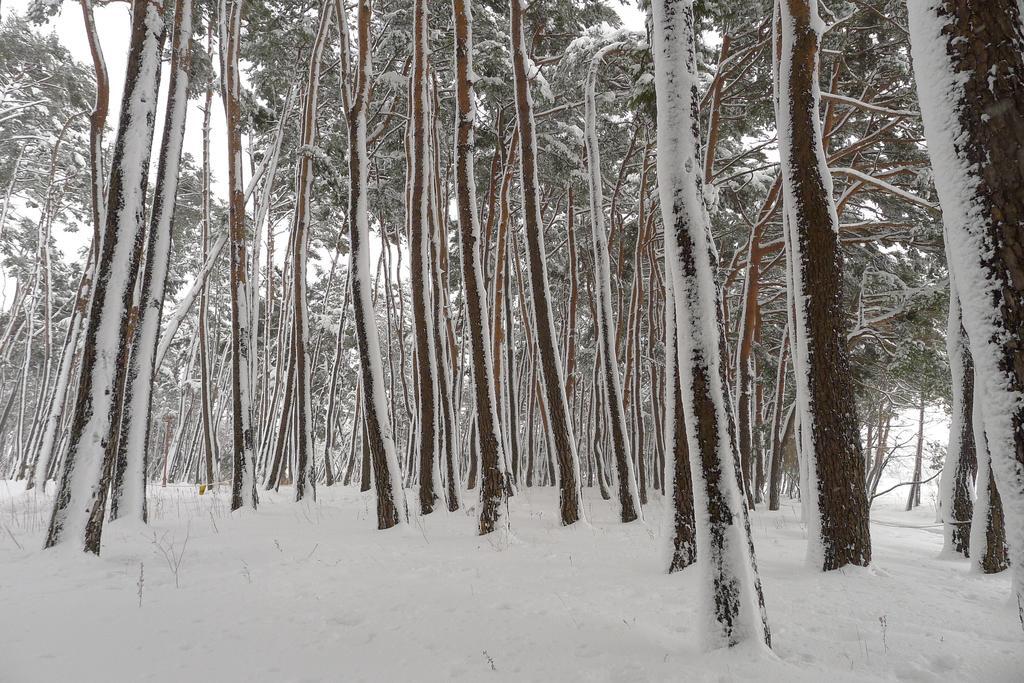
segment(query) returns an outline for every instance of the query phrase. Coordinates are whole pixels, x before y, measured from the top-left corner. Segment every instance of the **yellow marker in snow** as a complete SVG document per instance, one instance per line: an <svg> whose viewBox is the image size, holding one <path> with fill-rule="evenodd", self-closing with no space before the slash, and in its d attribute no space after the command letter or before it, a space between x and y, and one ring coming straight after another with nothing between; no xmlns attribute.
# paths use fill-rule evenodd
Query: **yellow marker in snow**
<svg viewBox="0 0 1024 683"><path fill-rule="evenodd" d="M199 495L201 496L205 494L207 488L207 484L200 484L199 487Z"/></svg>

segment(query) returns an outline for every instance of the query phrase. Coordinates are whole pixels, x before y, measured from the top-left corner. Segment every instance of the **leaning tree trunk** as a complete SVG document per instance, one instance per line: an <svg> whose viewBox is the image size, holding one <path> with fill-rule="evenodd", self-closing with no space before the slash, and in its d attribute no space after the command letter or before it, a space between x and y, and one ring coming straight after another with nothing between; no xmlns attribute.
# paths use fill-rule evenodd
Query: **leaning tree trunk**
<svg viewBox="0 0 1024 683"><path fill-rule="evenodd" d="M707 615L705 639L709 648L731 646L748 641L770 644L770 636L746 508L740 488L736 444L727 403L720 298L714 278L715 258L702 193L698 152L698 80L696 69L693 0L654 0L653 5L656 88L659 196L665 233L665 247L676 305L679 372L697 521L697 559L705 579L702 610Z"/></svg>
<svg viewBox="0 0 1024 683"><path fill-rule="evenodd" d="M808 562L826 571L852 564L866 567L871 558L868 501L864 484L864 464L859 437L846 339L845 312L842 303L842 257L838 237L838 219L822 140L819 116L818 59L820 21L816 3L809 0L778 0L776 28L777 114L789 246L795 308L793 352L803 456L807 465Z"/></svg>
<svg viewBox="0 0 1024 683"><path fill-rule="evenodd" d="M110 513L111 519L123 517L145 521L147 516L146 503L146 474L152 418L152 396L155 379L155 361L170 261L174 213L186 119L190 44L192 32L192 0L178 0L173 25L169 88L147 245L146 260L142 275L139 311L135 326L124 392Z"/></svg>
<svg viewBox="0 0 1024 683"><path fill-rule="evenodd" d="M233 470L231 510L247 507L255 508L258 502L256 490L251 380L249 295L245 221L245 195L243 185L242 168L239 54L241 35L241 13L244 0L228 0L223 6L226 16L221 16L225 41L221 48L221 60L228 153L228 222L230 249L231 353Z"/></svg>
<svg viewBox="0 0 1024 683"><path fill-rule="evenodd" d="M333 3L325 3L320 10L319 26L310 58L300 134L303 154L300 159L296 182L296 203L293 224L292 266L293 270L292 292L293 296L292 328L292 342L295 361L294 388L294 426L297 439L294 484L296 501L304 500L307 493L316 500L312 419L311 372L309 347L308 294L306 271L313 183L313 147L315 143L316 116L321 60L332 22Z"/></svg>
<svg viewBox="0 0 1024 683"><path fill-rule="evenodd" d="M973 420L974 370L963 326L959 300L954 279L950 276L950 295L946 345L951 373L952 413L947 451L940 484L940 513L944 528L944 553L956 553L968 558L970 552L970 523L974 513L972 484L977 470L977 458Z"/></svg>
<svg viewBox="0 0 1024 683"><path fill-rule="evenodd" d="M945 233L974 363L988 452L1005 509L1016 603L1024 606L1024 356L1021 352L1020 331L1024 326L1024 198L1020 190L1024 183L1024 83L1024 25L1018 0L914 0L908 3L912 48L923 121L943 215ZM980 477L982 436L976 429Z"/></svg>
<svg viewBox="0 0 1024 683"><path fill-rule="evenodd" d="M585 144L587 157L594 263L596 328L601 359L601 377L605 399L602 403L605 421L610 431L612 453L616 468L621 522L626 523L641 518L642 514L628 438L619 367L614 340L614 320L612 308L611 275L604 215L600 153L596 125L596 90L597 67L605 56L621 48L624 43L618 42L604 47L594 55L587 73L585 85ZM634 267L640 268L639 260Z"/></svg>
<svg viewBox="0 0 1024 683"><path fill-rule="evenodd" d="M563 525L569 525L583 519L581 500L579 465L565 390L560 354L557 347L547 274L546 257L540 206L540 190L537 168L537 150L532 99L529 80L533 66L527 51L524 24L525 7L522 0L512 0L510 14L516 108L520 147L520 179L530 281L530 305L535 323L536 338L545 400L541 401L550 435L547 441L556 451L559 479L561 520Z"/></svg>
<svg viewBox="0 0 1024 683"><path fill-rule="evenodd" d="M505 484L505 458L498 417L495 378L491 371L493 364L487 294L484 283L473 159L474 144L475 100L473 89L472 42L472 0L453 0L455 31L456 90L455 181L462 252L462 270L466 304L469 343L471 352L475 405L473 437L477 439L480 458L480 509L479 531L481 535L507 527Z"/></svg>
<svg viewBox="0 0 1024 683"><path fill-rule="evenodd" d="M134 0L131 38L119 126L111 166L105 226L96 272L81 362L78 390L62 475L45 544L48 548L65 541L83 544L84 550L99 554L106 499L116 447L117 424L120 414L123 382L129 354L129 319L144 239L145 200L165 29L159 6L142 0Z"/></svg>
<svg viewBox="0 0 1024 683"><path fill-rule="evenodd" d="M400 469L392 436L387 402L384 391L384 379L379 339L371 296L369 253L368 165L366 145L366 120L372 69L370 55L370 32L371 10L370 0L359 0L357 21L358 51L356 86L351 108L348 112L349 154L349 213L350 245L349 264L354 312L354 325L359 349L364 423L363 436L373 469L377 498L378 527L385 530L408 520Z"/></svg>

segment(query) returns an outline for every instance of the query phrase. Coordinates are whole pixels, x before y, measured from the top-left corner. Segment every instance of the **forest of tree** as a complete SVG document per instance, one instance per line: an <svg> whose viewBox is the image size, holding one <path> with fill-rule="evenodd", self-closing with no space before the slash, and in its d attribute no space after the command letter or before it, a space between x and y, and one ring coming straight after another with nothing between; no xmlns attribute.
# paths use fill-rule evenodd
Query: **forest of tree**
<svg viewBox="0 0 1024 683"><path fill-rule="evenodd" d="M1019 0L649 0L641 4L646 30L629 30L604 0L377 0L129 0L131 23L121 102L112 100L97 0L35 0L0 22L0 477L53 498L45 544L101 553L104 526L115 520L147 521L147 489L181 483L230 492L230 509L259 509L263 492L280 489L308 505L327 487L360 487L375 504L379 530L469 508L481 534L514 535L516 498L535 486L556 489L560 525L587 525L587 500L612 500L623 524L643 524L646 506L662 496L671 513L664 571L698 573L708 648L773 641L749 515L794 500L806 526L807 564L822 573L872 563L871 501L898 489L912 511L934 479L945 547L987 574L1008 571L1024 628L1024 29ZM79 13L93 61L77 62L47 25L69 12ZM925 437L929 415L949 413L948 442Z"/></svg>

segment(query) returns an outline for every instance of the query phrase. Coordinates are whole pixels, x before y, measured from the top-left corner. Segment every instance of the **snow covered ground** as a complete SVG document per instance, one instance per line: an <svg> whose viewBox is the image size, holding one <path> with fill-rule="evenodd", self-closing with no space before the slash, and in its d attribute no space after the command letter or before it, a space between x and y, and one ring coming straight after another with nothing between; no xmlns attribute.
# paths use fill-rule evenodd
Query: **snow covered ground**
<svg viewBox="0 0 1024 683"><path fill-rule="evenodd" d="M774 655L748 650L702 653L697 646L694 573L663 574L660 495L653 495L644 524L618 525L614 506L585 490L589 527L561 529L553 489L524 490L512 503L513 543L501 545L474 535L475 517L463 512L417 519L405 530L376 531L373 499L353 490L319 488L318 504L294 504L288 492L263 494L259 512L229 515L225 489L200 497L194 487L151 488L149 528L119 522L106 527L101 558L65 551L40 551L51 499L22 493L18 484L0 482L0 681L353 681L357 680L842 681L882 680L1011 682L1024 680L1024 634L1009 601L1009 578L971 574L965 561L938 559L942 539L929 504L910 514L897 510L894 499L878 503L872 528L875 561L870 568L820 574L804 565L805 543L798 505L753 515L753 526L774 642Z"/></svg>

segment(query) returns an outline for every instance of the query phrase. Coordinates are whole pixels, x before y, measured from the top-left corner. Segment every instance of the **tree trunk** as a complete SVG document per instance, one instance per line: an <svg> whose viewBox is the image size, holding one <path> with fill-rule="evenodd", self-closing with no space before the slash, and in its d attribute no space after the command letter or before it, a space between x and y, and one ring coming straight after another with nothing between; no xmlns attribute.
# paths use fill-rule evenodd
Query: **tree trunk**
<svg viewBox="0 0 1024 683"><path fill-rule="evenodd" d="M596 100L595 91L598 65L605 56L621 48L622 42L609 44L594 55L587 73L585 88L585 141L587 157L592 233L592 244L595 269L596 327L601 361L601 379L604 389L603 416L610 432L613 459L616 465L620 519L624 524L639 519L642 514L628 438L622 388L614 340L614 327L610 263L604 217L600 154L596 126ZM634 267L641 267L638 261Z"/></svg>
<svg viewBox="0 0 1024 683"><path fill-rule="evenodd" d="M822 141L819 117L818 62L820 19L812 0L778 0L776 47L777 107L781 168L784 181L784 205L787 216L787 242L795 307L793 352L803 457L807 465L809 490L804 492L808 508L808 561L826 571L852 564L866 567L871 558L868 501L864 486L864 463L860 445L852 378L847 350L845 312L842 303L842 255L838 240L838 220Z"/></svg>
<svg viewBox="0 0 1024 683"><path fill-rule="evenodd" d="M371 9L370 0L358 0L358 55L356 87L351 108L348 112L349 154L349 216L350 240L349 269L352 274L351 282L356 336L359 347L363 413L365 422L364 435L372 464L377 496L378 528L385 529L407 521L407 512L401 476L390 426L388 406L384 392L384 380L379 339L371 296L369 269L368 166L366 146L366 120L372 69L370 55L370 31Z"/></svg>
<svg viewBox="0 0 1024 683"><path fill-rule="evenodd" d="M243 0L227 0L223 6L226 16L221 17L225 41L221 47L221 64L223 76L223 98L227 131L228 171L228 218L230 254L231 345L232 423L233 466L231 510L247 507L255 509L258 501L256 491L251 380L250 346L251 342L246 234L245 197L242 174L241 128L242 124L240 92L239 56L241 37L241 19Z"/></svg>
<svg viewBox="0 0 1024 683"><path fill-rule="evenodd" d="M432 300L432 235L428 201L431 154L429 142L427 101L428 39L426 0L414 0L414 45L412 75L409 83L411 116L408 127L407 145L408 165L408 217L413 325L417 395L416 410L415 454L419 467L419 504L421 515L431 513L443 491L440 478L439 453L441 438L440 397L437 372L434 306Z"/></svg>
<svg viewBox="0 0 1024 683"><path fill-rule="evenodd" d="M923 462L924 430L925 406L924 397L923 393L919 396L918 417L918 429L913 478L909 491L905 511L910 511L915 507L920 506L920 490L922 478Z"/></svg>
<svg viewBox="0 0 1024 683"><path fill-rule="evenodd" d="M1024 363L1020 331L1024 326L1024 197L1020 190L1024 182L1024 83L1024 34L1020 3L1016 0L916 0L908 3L912 49L924 127L933 163L952 269L963 305L963 323L970 341L981 410L991 465L1005 509L1016 603L1024 605L1024 400ZM976 428L980 481L982 437Z"/></svg>
<svg viewBox="0 0 1024 683"><path fill-rule="evenodd" d="M659 192L665 235L667 269L671 276L676 310L682 400L695 496L697 525L697 556L707 581L701 609L710 628L704 634L709 648L732 646L746 641L770 644L770 636L746 509L739 486L737 452L727 404L719 303L720 295L714 279L714 255L703 203L697 135L698 87L695 54L696 45L692 0L657 0L653 3L656 92L659 118L657 127Z"/></svg>
<svg viewBox="0 0 1024 683"><path fill-rule="evenodd" d="M490 322L484 282L473 163L475 110L472 58L472 0L453 0L455 27L456 93L455 127L455 181L462 252L462 270L468 319L468 339L470 344L475 405L473 435L480 458L480 508L479 531L481 535L507 526L505 489L506 461L499 424L495 382Z"/></svg>
<svg viewBox="0 0 1024 683"><path fill-rule="evenodd" d="M697 533L694 506L693 484L686 431L680 375L678 369L679 355L678 328L676 324L675 302L671 274L667 272L665 292L665 387L664 395L665 415L665 450L670 454L671 472L666 472L665 479L671 484L673 527L672 553L668 571L672 573L684 569L697 560Z"/></svg>
<svg viewBox="0 0 1024 683"><path fill-rule="evenodd" d="M951 276L949 310L946 343L951 374L952 414L947 451L940 484L940 513L944 528L944 552L970 557L970 524L974 511L972 484L977 471L977 456L973 426L974 373L966 336L963 326L959 300L954 281Z"/></svg>
<svg viewBox="0 0 1024 683"><path fill-rule="evenodd" d="M121 416L110 513L111 520L124 516L146 522L146 477L152 421L153 387L156 381L155 362L171 255L174 210L177 199L179 168L185 132L192 24L192 0L178 0L174 18L169 86L164 125L147 245L146 260L142 275L139 309L124 387L123 408Z"/></svg>
<svg viewBox="0 0 1024 683"><path fill-rule="evenodd" d="M128 325L144 238L145 196L152 144L165 26L158 6L139 0L133 0L132 32L118 132L111 164L105 227L97 267L81 363L78 392L62 474L45 545L51 547L65 541L82 544L86 551L99 554L104 512L116 446L117 423L120 415L123 383L129 354Z"/></svg>
<svg viewBox="0 0 1024 683"><path fill-rule="evenodd" d="M296 501L302 501L309 494L312 499L316 499L313 430L312 426L311 357L309 347L308 294L306 270L314 177L312 149L315 143L317 105L321 60L332 22L333 3L325 3L320 9L319 26L311 53L300 129L302 156L300 157L296 183L296 202L293 226L292 266L293 320L292 341L295 360L295 422L294 426L297 439L296 464L294 481Z"/></svg>
<svg viewBox="0 0 1024 683"><path fill-rule="evenodd" d="M539 202L540 196L536 157L537 149L529 75L532 63L527 52L524 24L525 9L520 1L510 2L510 16L516 107L520 146L520 179L530 280L530 305L535 323L537 347L545 400L541 402L546 414L548 428L551 432L549 442L555 450L558 465L561 523L568 526L582 519L579 466L562 373L562 365L556 342L547 275L546 257Z"/></svg>

